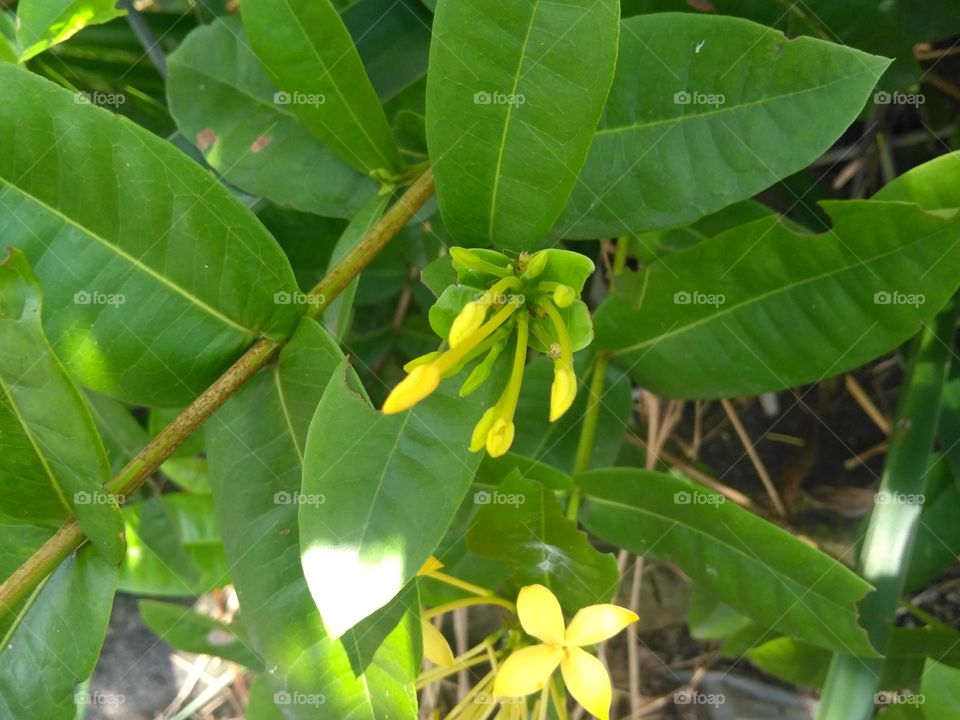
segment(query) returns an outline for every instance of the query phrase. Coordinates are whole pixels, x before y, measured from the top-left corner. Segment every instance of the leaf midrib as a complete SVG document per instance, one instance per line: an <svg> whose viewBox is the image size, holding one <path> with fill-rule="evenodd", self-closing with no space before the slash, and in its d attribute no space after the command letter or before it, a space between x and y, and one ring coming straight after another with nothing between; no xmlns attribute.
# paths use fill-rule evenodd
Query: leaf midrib
<svg viewBox="0 0 960 720"><path fill-rule="evenodd" d="M61 220L64 224L74 227L86 236L96 241L125 261L134 268L181 296L193 305L229 327L253 338L259 335L259 331L247 327L235 321L141 261L123 250L117 245L76 221L38 197L27 192L0 175L0 184L13 190Z"/></svg>
<svg viewBox="0 0 960 720"><path fill-rule="evenodd" d="M621 355L640 350L650 345L658 344L665 339L691 331L705 324L713 322L773 296L790 292L796 288L816 282L825 278L845 273L858 266L871 264L888 257L902 252L942 231L946 226L942 226L935 231L883 253L864 259L860 258L855 262L815 275L811 275L796 282L786 284L731 305L694 321L637 343L613 350L613 355ZM832 230L818 237L834 235L836 231ZM645 280L643 288L645 297L647 284ZM636 312L642 311L643 307L638 305ZM796 237L802 237L792 233Z"/></svg>

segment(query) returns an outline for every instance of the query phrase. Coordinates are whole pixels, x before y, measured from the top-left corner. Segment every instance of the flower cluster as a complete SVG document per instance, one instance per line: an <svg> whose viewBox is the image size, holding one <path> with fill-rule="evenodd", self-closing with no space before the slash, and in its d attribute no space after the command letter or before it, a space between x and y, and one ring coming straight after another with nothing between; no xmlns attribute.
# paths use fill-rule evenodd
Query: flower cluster
<svg viewBox="0 0 960 720"><path fill-rule="evenodd" d="M521 254L515 261L494 250L451 248L450 256L458 281L442 293L428 315L433 328L446 342L442 349L417 358L406 365L408 376L395 387L381 408L385 414L403 412L432 393L443 379L457 374L473 361L478 360L459 390L462 397L474 392L491 377L498 359L505 355L510 359L509 376L497 402L487 409L475 427L470 446L471 451L486 449L491 456L501 456L510 448L515 434L514 419L529 347L545 354L555 362L550 402L550 421L556 421L568 410L576 397L577 385L572 354L590 344L593 334L589 311L579 297L587 278L595 270L592 261L578 253L556 249Z"/></svg>

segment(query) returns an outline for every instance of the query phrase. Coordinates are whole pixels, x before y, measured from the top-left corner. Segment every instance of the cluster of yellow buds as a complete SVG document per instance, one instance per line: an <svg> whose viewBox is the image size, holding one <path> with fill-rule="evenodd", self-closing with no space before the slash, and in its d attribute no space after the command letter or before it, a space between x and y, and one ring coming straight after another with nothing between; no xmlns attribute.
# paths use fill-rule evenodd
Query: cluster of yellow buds
<svg viewBox="0 0 960 720"><path fill-rule="evenodd" d="M443 379L458 374L471 362L479 359L460 388L461 397L472 393L490 378L496 362L512 343L509 378L497 402L486 410L474 430L469 449L476 452L483 449L496 458L509 450L515 435L514 420L529 348L544 353L555 362L550 402L550 421L556 421L570 408L576 396L577 384L572 355L592 342L593 332L589 310L579 297L587 278L595 271L593 261L578 253L557 249L522 254L514 260L494 250L450 248L450 258L459 281L443 292L429 313L432 328L446 341L442 349L417 358L404 366L409 375L392 390L381 409L387 415L405 411L432 393Z"/></svg>

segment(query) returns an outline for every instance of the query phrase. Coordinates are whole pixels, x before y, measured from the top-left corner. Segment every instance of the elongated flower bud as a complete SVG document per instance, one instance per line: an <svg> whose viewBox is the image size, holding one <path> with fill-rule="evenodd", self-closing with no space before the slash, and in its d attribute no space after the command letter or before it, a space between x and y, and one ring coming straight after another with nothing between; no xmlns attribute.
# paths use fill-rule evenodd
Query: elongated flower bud
<svg viewBox="0 0 960 720"><path fill-rule="evenodd" d="M470 452L478 452L484 448L486 444L488 434L496 418L496 407L490 407L483 415L475 427L472 435L470 447Z"/></svg>
<svg viewBox="0 0 960 720"><path fill-rule="evenodd" d="M494 458L499 457L507 452L512 444L515 432L515 427L513 422L499 417L493 424L487 436L486 443L486 448L489 455Z"/></svg>
<svg viewBox="0 0 960 720"><path fill-rule="evenodd" d="M395 414L408 409L432 393L438 386L440 382L440 373L434 363L432 363L415 367L412 372L391 391L383 405L382 410L383 414Z"/></svg>
<svg viewBox="0 0 960 720"><path fill-rule="evenodd" d="M486 317L487 305L478 301L472 301L464 305L452 324L448 337L448 341L451 348L455 348L482 326Z"/></svg>
<svg viewBox="0 0 960 720"><path fill-rule="evenodd" d="M559 285L554 291L553 296L553 300L556 306L560 308L565 308L570 306L577 298L577 294L572 287L565 285Z"/></svg>
<svg viewBox="0 0 960 720"><path fill-rule="evenodd" d="M554 422L567 412L576 397L577 381L573 369L563 362L558 362L555 366L555 373L551 391L550 414L550 421Z"/></svg>
<svg viewBox="0 0 960 720"><path fill-rule="evenodd" d="M525 280L531 280L539 276L547 266L548 256L546 252L538 252L531 256L520 276Z"/></svg>

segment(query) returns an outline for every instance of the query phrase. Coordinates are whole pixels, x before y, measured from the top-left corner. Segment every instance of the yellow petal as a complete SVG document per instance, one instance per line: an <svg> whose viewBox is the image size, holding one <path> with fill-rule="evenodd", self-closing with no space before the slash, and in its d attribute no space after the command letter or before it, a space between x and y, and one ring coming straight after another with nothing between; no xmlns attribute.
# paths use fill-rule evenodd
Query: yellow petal
<svg viewBox="0 0 960 720"><path fill-rule="evenodd" d="M512 444L515 433L515 427L513 422L500 418L495 421L492 426L487 435L486 444L486 448L489 455L494 458L499 457L506 453Z"/></svg>
<svg viewBox="0 0 960 720"><path fill-rule="evenodd" d="M453 664L454 660L453 654L446 639L437 627L425 620L421 617L422 634L423 644L423 653L424 657L433 663L440 666L447 667Z"/></svg>
<svg viewBox="0 0 960 720"><path fill-rule="evenodd" d="M543 585L533 584L522 588L518 594L517 603L517 612L523 629L530 635L548 644L560 646L564 640L564 622L561 607L555 595Z"/></svg>
<svg viewBox="0 0 960 720"><path fill-rule="evenodd" d="M393 389L382 406L382 413L387 414L395 414L408 409L429 395L438 387L441 375L433 363L415 367L410 374Z"/></svg>
<svg viewBox="0 0 960 720"><path fill-rule="evenodd" d="M417 576L423 576L440 569L445 565L435 557L431 555L424 563L417 573Z"/></svg>
<svg viewBox="0 0 960 720"><path fill-rule="evenodd" d="M578 703L590 713L601 720L609 720L609 712L612 699L612 687L608 671L597 658L578 648L569 648L568 655L561 663L562 675L568 691Z"/></svg>
<svg viewBox="0 0 960 720"><path fill-rule="evenodd" d="M586 607L577 612L567 628L565 639L567 645L577 647L598 643L615 635L638 619L637 614L625 608L611 604L599 604Z"/></svg>
<svg viewBox="0 0 960 720"><path fill-rule="evenodd" d="M575 399L577 388L577 381L574 371L566 365L558 364L555 369L554 380L551 388L550 421L553 422L560 418L570 407Z"/></svg>
<svg viewBox="0 0 960 720"><path fill-rule="evenodd" d="M483 415L475 427L472 435L470 447L469 448L471 452L478 452L484 448L487 441L487 437L496 417L495 411L495 407L490 407Z"/></svg>
<svg viewBox="0 0 960 720"><path fill-rule="evenodd" d="M451 349L462 343L484 324L488 305L475 301L471 301L464 306L456 317L448 334L448 341Z"/></svg>
<svg viewBox="0 0 960 720"><path fill-rule="evenodd" d="M521 649L511 654L498 670L494 683L494 696L498 698L505 697L521 697L542 690L547 681L563 656L563 649L545 645L536 645Z"/></svg>

